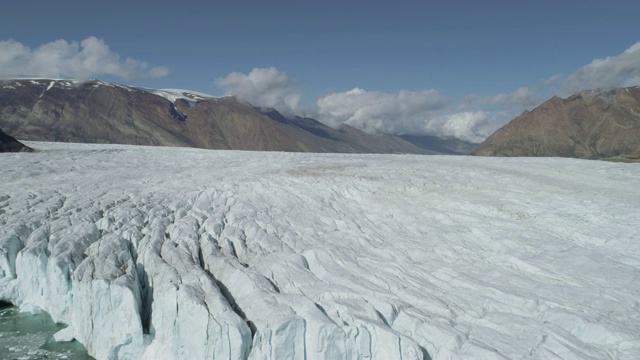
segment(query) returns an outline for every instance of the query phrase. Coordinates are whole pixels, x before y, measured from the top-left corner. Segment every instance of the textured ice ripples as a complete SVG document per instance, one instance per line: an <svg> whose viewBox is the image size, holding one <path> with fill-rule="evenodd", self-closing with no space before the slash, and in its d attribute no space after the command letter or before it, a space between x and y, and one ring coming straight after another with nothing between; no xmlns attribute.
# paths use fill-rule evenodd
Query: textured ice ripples
<svg viewBox="0 0 640 360"><path fill-rule="evenodd" d="M10 154L0 159L0 298L25 308L42 308L56 321L68 324L76 337L96 358L218 358L222 359L347 358L401 359L520 358L632 359L640 357L638 315L640 235L632 219L640 217L640 171L636 165L560 159L512 159L264 153L140 147L33 143L44 151L33 154Z"/></svg>

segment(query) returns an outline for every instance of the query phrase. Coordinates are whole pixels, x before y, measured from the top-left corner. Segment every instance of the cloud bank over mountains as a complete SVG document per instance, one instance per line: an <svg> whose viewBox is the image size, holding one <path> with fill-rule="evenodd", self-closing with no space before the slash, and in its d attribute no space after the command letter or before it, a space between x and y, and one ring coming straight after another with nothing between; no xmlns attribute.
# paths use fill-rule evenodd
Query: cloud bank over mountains
<svg viewBox="0 0 640 360"><path fill-rule="evenodd" d="M396 93L369 91L358 87L342 92L333 92L318 98L313 106L301 107L302 89L292 87L292 81L287 75L274 67L253 69L249 74L235 72L217 80L216 85L223 89L227 95L234 95L257 106L274 108L288 114L302 114L313 117L331 126L346 124L371 132L380 132L445 136L453 136L466 141L480 142L500 127L523 111L531 109L545 99L536 94L545 90L555 95L568 95L580 90L587 89L640 85L640 41L618 55L596 60L568 75L555 75L531 88L522 86L510 93L487 95L472 94L455 103L434 89L414 91L402 90ZM561 94L552 89L561 86L565 92Z"/></svg>
<svg viewBox="0 0 640 360"><path fill-rule="evenodd" d="M79 42L62 40L53 41L32 49L12 39L0 42L0 77L17 77L24 76L83 79L103 75L113 75L125 80L130 80L138 78L158 78L166 76L170 71L165 67L151 67L146 62L130 58L121 59L119 54L113 52L103 40L91 36Z"/></svg>
<svg viewBox="0 0 640 360"><path fill-rule="evenodd" d="M640 41L619 54L595 60L568 75L557 74L531 87L521 87L509 93L493 94L472 94L460 99L452 100L435 89L415 90L401 90L397 92L385 92L368 90L357 87L344 91L334 91L317 98L314 103L303 105L304 92L286 73L274 67L254 68L248 73L234 72L215 80L215 85L224 91L225 95L234 95L239 99L260 107L274 108L287 115L298 115L312 117L333 127L345 124L360 128L371 133L380 132L403 134L450 136L473 142L480 142L501 126L525 110L530 110L551 95L566 96L580 90L589 89L640 85ZM160 78L168 75L169 70L164 66L152 67L145 61L129 58L122 58L101 39L91 36L79 42L62 40L53 41L35 48L30 48L14 40L0 41L0 78L28 76L62 78L86 78L109 75L128 80L147 78Z"/></svg>
<svg viewBox="0 0 640 360"><path fill-rule="evenodd" d="M414 91L402 90L396 93L369 91L358 87L342 92L333 92L320 96L312 106L301 106L302 90L293 86L290 77L274 67L267 68L254 68L247 74L235 72L216 80L216 85L223 89L226 95L234 95L241 100L259 107L274 108L286 114L294 114L312 117L334 128L344 124L359 128L371 133L380 132L398 134L409 134L451 136L470 142L480 142L505 122L509 120L510 113L502 111L487 111L482 108L488 106L499 106L522 111L522 107L533 106L538 102L532 91L526 88L521 88L509 94L500 94L490 97L473 95L458 103L454 103L435 89Z"/></svg>
<svg viewBox="0 0 640 360"><path fill-rule="evenodd" d="M610 56L603 59L595 59L589 64L579 69L573 73L565 77L561 75L554 78L551 80L561 82L565 89L570 93L586 89L636 86L640 84L640 42L637 42L622 53L616 56Z"/></svg>
<svg viewBox="0 0 640 360"><path fill-rule="evenodd" d="M410 132L421 126L425 116L431 117L440 110L447 108L448 100L437 91L432 89L414 92L404 90L397 93L386 93L355 88L346 92L332 93L317 99L317 116L326 123L333 126L343 123L372 132L379 131L397 133ZM397 121L389 121L393 118Z"/></svg>

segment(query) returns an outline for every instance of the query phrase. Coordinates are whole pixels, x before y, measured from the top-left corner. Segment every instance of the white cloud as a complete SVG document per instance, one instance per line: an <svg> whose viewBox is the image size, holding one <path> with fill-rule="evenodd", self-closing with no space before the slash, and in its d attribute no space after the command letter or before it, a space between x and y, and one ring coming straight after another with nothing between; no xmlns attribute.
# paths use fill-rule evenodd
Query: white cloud
<svg viewBox="0 0 640 360"><path fill-rule="evenodd" d="M561 83L569 94L586 89L591 89L615 87L640 85L640 42L637 42L622 53L616 56L612 56L601 59L595 59L589 64L579 69L568 76L556 75L546 80L543 84L549 84L557 82Z"/></svg>
<svg viewBox="0 0 640 360"><path fill-rule="evenodd" d="M154 78L160 78L164 77L168 75L170 71L167 67L161 66L159 67L155 67L151 68L148 72L149 77Z"/></svg>
<svg viewBox="0 0 640 360"><path fill-rule="evenodd" d="M475 111L463 111L450 113L431 119L427 124L427 133L440 136L449 136L471 142L478 143L482 141L500 127L513 118L513 113L502 111L493 111L477 110Z"/></svg>
<svg viewBox="0 0 640 360"><path fill-rule="evenodd" d="M317 116L319 120L334 126L344 122L368 131L380 131L399 134L405 133L450 136L473 142L480 142L523 110L537 105L539 100L536 94L541 88L562 85L569 93L588 88L601 88L640 85L640 41L619 55L595 60L567 76L561 75L554 75L533 89L526 87L521 87L510 93L504 93L491 96L469 95L457 104L447 105L446 100L435 90L412 92L402 91L396 94L367 91L357 88L347 92L330 94L318 100Z"/></svg>
<svg viewBox="0 0 640 360"><path fill-rule="evenodd" d="M303 93L293 86L290 77L274 67L267 68L255 68L247 74L235 72L216 80L216 85L224 89L226 95L233 95L255 106L274 108L288 115L301 115L310 116L332 127L347 124L371 133L380 132L396 134L411 134L445 136L453 136L467 141L480 142L505 121L504 116L496 116L495 112L473 109L462 110L460 105L451 106L447 98L435 90L408 91L404 90L394 93L387 93L356 88L348 91L331 93L319 98L314 107L304 107L299 104ZM521 88L510 94L484 98L477 97L477 102L485 103L490 102L498 105L531 103L533 95L529 89Z"/></svg>
<svg viewBox="0 0 640 360"><path fill-rule="evenodd" d="M32 49L14 40L0 41L0 75L4 77L29 76L46 77L57 77L86 78L102 75L111 75L128 80L136 78L155 77L162 77L167 75L169 71L166 67L150 67L146 62L129 58L122 60L118 54L112 51L104 41L95 37L88 37L79 43L75 41L56 40Z"/></svg>
<svg viewBox="0 0 640 360"><path fill-rule="evenodd" d="M638 76L636 76L625 81L622 85L623 87L640 86L640 75Z"/></svg>
<svg viewBox="0 0 640 360"><path fill-rule="evenodd" d="M294 88L289 77L274 67L266 68L253 68L249 74L234 72L216 80L216 85L223 89L226 95L232 95L255 106L274 108L289 115L299 109L299 105L302 95L301 90Z"/></svg>
<svg viewBox="0 0 640 360"><path fill-rule="evenodd" d="M483 141L484 137L476 133L478 126L484 122L486 122L489 117L488 113L484 111L476 111L474 112L464 112L447 115L432 120L428 125L432 132L447 136L452 136L463 140L475 142Z"/></svg>
<svg viewBox="0 0 640 360"><path fill-rule="evenodd" d="M292 87L291 80L286 74L273 67L265 68L255 68L248 74L235 72L216 80L216 84L225 90L226 95L233 95L254 105L272 107L289 114L305 113L330 126L336 127L342 124L347 124L369 132L448 136L474 142L481 141L525 109L533 107L540 102L535 93L546 89L558 95L557 86L562 86L570 93L583 89L640 85L640 41L618 55L595 60L569 75L555 75L533 88L521 87L510 93L503 93L491 96L471 95L454 104L449 104L446 98L436 90L408 91L404 90L396 93L387 93L356 88L348 91L330 93L318 99L314 108L301 108L300 103L302 95L300 90ZM25 51L19 44L12 44L14 53L19 54Z"/></svg>
<svg viewBox="0 0 640 360"><path fill-rule="evenodd" d="M479 143L516 115L514 111L473 109L468 110L469 105L457 104L451 105L437 90L412 91L401 91L397 93L383 93L356 88L346 92L330 94L319 99L315 115L319 121L334 127L343 123L371 132L377 131L396 134L451 136L462 140ZM486 98L499 105L524 103L530 104L531 91L518 89L512 94Z"/></svg>
<svg viewBox="0 0 640 360"><path fill-rule="evenodd" d="M447 100L435 90L411 91L401 91L397 93L385 93L355 88L349 91L329 94L317 100L317 113L318 119L332 126L336 126L343 123L371 132L378 131L392 133L410 133L423 132L426 120L438 111L444 109L447 105Z"/></svg>
<svg viewBox="0 0 640 360"><path fill-rule="evenodd" d="M13 63L17 62L26 57L31 50L20 43L11 39L6 41L0 41L0 67L1 65L0 71L4 71L4 67L8 66Z"/></svg>

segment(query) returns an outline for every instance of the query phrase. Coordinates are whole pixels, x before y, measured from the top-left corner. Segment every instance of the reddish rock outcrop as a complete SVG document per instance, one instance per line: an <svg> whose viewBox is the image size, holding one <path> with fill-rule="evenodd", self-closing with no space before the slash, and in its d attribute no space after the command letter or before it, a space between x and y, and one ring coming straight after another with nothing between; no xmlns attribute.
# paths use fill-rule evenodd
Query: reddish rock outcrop
<svg viewBox="0 0 640 360"><path fill-rule="evenodd" d="M498 130L484 141L472 154L483 156L551 156L595 159L610 158L620 158L635 159L640 158L640 87L630 87L606 90L582 91L566 99L554 97L530 112L525 112Z"/></svg>

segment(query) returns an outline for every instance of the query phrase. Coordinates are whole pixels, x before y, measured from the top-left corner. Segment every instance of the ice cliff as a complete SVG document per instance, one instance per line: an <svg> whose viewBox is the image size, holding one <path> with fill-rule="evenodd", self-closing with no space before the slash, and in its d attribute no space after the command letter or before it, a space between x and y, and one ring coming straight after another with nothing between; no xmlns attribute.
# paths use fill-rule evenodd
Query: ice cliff
<svg viewBox="0 0 640 360"><path fill-rule="evenodd" d="M640 229L640 168L636 165L561 159L497 159L407 156L264 153L123 146L29 143L42 151L34 154L9 154L0 156L0 297L25 309L42 309L70 327L59 338L72 337L83 343L91 355L99 359L205 359L450 359L479 358L640 359L640 280Z"/></svg>

